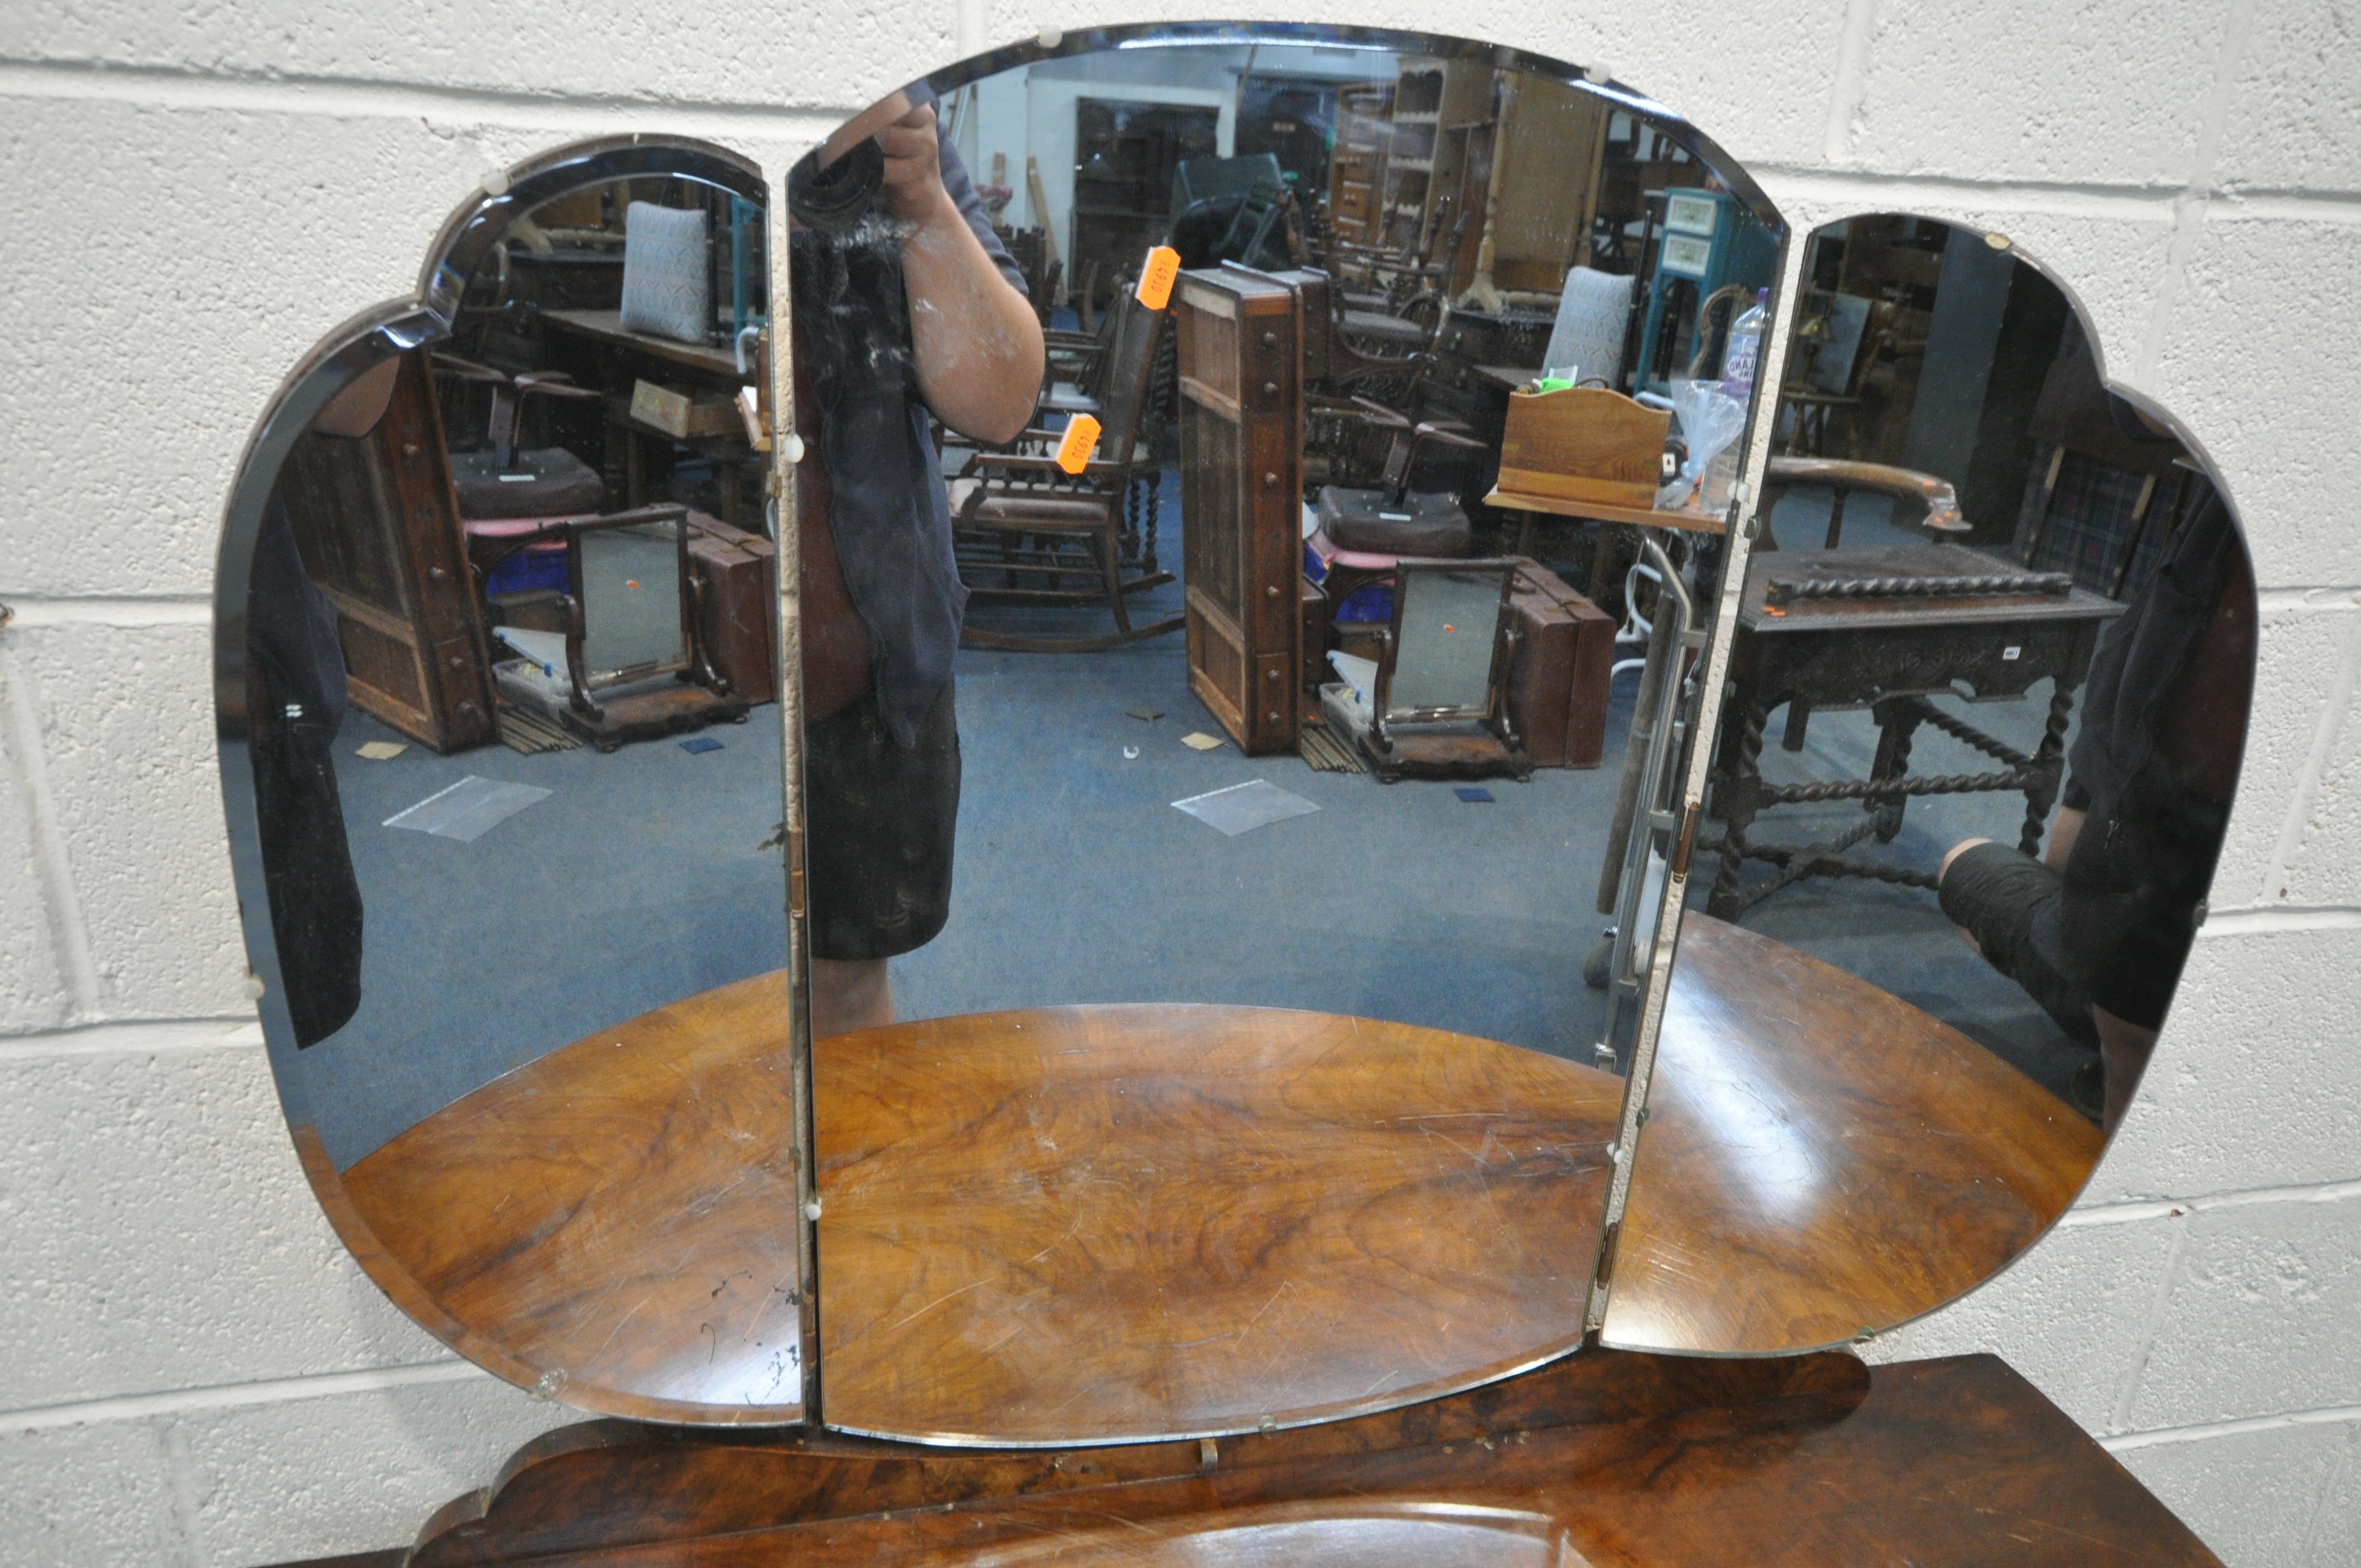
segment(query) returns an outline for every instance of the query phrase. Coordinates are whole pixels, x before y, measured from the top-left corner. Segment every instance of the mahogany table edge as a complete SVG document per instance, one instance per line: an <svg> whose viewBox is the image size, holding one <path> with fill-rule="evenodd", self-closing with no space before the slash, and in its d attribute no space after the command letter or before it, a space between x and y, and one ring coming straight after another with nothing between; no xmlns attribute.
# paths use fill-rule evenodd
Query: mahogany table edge
<svg viewBox="0 0 2361 1568"><path fill-rule="evenodd" d="M2017 1532L2010 1511L1950 1500L1949 1519L1926 1518L1923 1505L1962 1468L1994 1473L2096 1528L2113 1528L2114 1560L2220 1568L2219 1559L2114 1456L1997 1355L1980 1354L1868 1367L1846 1354L1708 1363L1758 1381L1725 1398L1696 1398L1696 1358L1599 1350L1557 1365L1641 1387L1658 1378L1673 1394L1655 1409L1609 1409L1518 1426L1515 1410L1474 1431L1419 1419L1488 1394L1512 1403L1517 1383L1347 1422L1223 1442L1147 1444L1121 1452L1130 1464L1093 1479L1053 1473L1073 1453L953 1450L841 1437L824 1431L734 1434L594 1420L546 1433L517 1451L493 1484L436 1509L402 1562L410 1568L489 1568L529 1562L583 1565L702 1562L706 1549L753 1549L730 1562L793 1558L801 1527L882 1524L1066 1504L1116 1532L1145 1528L1126 1516L1172 1486L1229 1478L1351 1512L1356 1470L1422 1464L1463 1450L1459 1465L1508 1464L1526 1435L1558 1429L1626 1463L1733 1436L1763 1451L1739 1458L1722 1492L1675 1477L1658 1486L1659 1463L1638 1486L1578 1498L1558 1521L1712 1511L1727 1497L1762 1519L1791 1487L1798 1497L1831 1484L1814 1445L1901 1442L1898 1475L1856 1476L1838 1529L1858 1525L1863 1548L1917 1527L1927 1563L2059 1564L2090 1560L2048 1536L2082 1537L2063 1519L2040 1538ZM1613 1561L1682 1568L1754 1560L1649 1541ZM1372 1428L1378 1442L1354 1444L1354 1427ZM1848 1441L1843 1424L1858 1418L1871 1425ZM913 1561L961 1561L961 1557L920 1552Z"/></svg>

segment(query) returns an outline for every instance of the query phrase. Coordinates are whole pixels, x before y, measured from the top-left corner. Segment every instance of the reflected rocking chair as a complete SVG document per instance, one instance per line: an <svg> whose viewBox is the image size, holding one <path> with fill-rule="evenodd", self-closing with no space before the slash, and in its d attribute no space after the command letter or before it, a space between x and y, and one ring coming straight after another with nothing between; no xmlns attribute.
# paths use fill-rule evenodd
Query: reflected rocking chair
<svg viewBox="0 0 2361 1568"><path fill-rule="evenodd" d="M1168 311L1148 308L1126 291L1112 308L1120 313L1104 378L1098 446L1078 475L1066 472L1054 455L1061 432L1028 429L1006 448L978 451L950 485L955 542L961 576L974 601L1049 607L1105 604L1115 630L1096 634L1002 631L968 623L961 638L966 646L1025 652L1093 652L1180 630L1180 615L1135 627L1126 599L1175 580L1172 573L1156 567L1153 544L1158 470L1152 444L1140 437ZM1085 589L1063 586L1072 576L1091 581Z"/></svg>

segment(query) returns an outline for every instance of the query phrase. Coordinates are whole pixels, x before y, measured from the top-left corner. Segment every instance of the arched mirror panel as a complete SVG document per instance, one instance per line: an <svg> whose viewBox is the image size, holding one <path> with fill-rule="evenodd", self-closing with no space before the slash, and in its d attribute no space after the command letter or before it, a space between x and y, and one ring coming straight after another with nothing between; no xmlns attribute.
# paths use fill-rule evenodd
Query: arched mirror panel
<svg viewBox="0 0 2361 1568"><path fill-rule="evenodd" d="M346 323L291 378L248 450L224 534L217 670L231 836L274 1071L319 1196L370 1272L420 1322L502 1376L590 1409L676 1422L796 1422L947 1444L1095 1444L1296 1426L1435 1398L1607 1343L1720 1354L1825 1346L1909 1319L1984 1279L2038 1235L2086 1178L2169 1001L2234 784L2252 658L2252 589L2226 507L2170 422L2109 393L2069 296L2001 239L1916 218L1860 218L1795 242L1744 172L1670 111L1574 68L1435 35L1209 26L1111 29L968 60L857 115L778 183L719 148L635 138L565 148L497 178L445 225L415 296Z"/></svg>
<svg viewBox="0 0 2361 1568"><path fill-rule="evenodd" d="M1660 974L1651 938L1675 854L1675 766L1719 585L1784 230L1742 171L1668 111L1573 69L1449 38L1265 26L1108 29L966 61L853 117L790 178L803 833L810 979L821 1417L851 1431L956 1443L1112 1442L1293 1426L1436 1397L1571 1353L1586 1336L1618 1181L1628 1079Z"/></svg>
<svg viewBox="0 0 2361 1568"><path fill-rule="evenodd" d="M284 386L247 454L224 532L216 627L224 776L242 905L275 1074L314 1190L374 1277L429 1330L507 1378L591 1409L654 1419L783 1421L801 1414L800 1288L793 1223L751 1230L710 1201L705 1156L729 1150L736 1186L796 1212L778 723L758 337L768 316L767 199L759 171L719 148L637 137L569 147L511 170L457 211L432 252L418 294L340 328ZM694 1023L728 1007L736 1047L720 1062Z"/></svg>
<svg viewBox="0 0 2361 1568"><path fill-rule="evenodd" d="M2100 346L2067 289L2004 236L1912 214L1862 214L1808 235L1755 551L1738 591L1718 739L1694 763L1707 806L1604 1332L1609 1345L1724 1354L1792 1352L1881 1333L1973 1289L2033 1244L2081 1190L2131 1098L2169 1010L2206 896L2240 769L2256 658L2255 584L2234 512L2186 431L2105 382Z"/></svg>

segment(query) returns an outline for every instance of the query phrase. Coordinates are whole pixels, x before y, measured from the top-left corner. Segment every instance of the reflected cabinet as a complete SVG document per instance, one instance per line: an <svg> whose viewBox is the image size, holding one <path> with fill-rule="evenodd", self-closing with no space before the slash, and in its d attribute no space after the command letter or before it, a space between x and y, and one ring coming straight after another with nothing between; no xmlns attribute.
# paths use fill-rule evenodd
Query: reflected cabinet
<svg viewBox="0 0 2361 1568"><path fill-rule="evenodd" d="M488 181L436 237L415 292L339 326L289 376L255 430L227 507L216 596L216 694L233 857L274 1076L308 1178L347 1245L405 1312L477 1365L585 1413L426 1525L411 1562L606 1561L1675 1563L1816 1561L2211 1563L2202 1546L2019 1377L1988 1357L1870 1369L1846 1349L1958 1299L2034 1245L2089 1179L2164 1026L2235 795L2256 654L2253 577L2229 501L2169 413L2112 387L2072 295L2006 239L1930 216L1866 214L1799 234L1747 172L1680 116L1598 73L1457 38L1336 27L1188 25L1055 35L952 65L856 115L790 169L644 135L566 147Z"/></svg>

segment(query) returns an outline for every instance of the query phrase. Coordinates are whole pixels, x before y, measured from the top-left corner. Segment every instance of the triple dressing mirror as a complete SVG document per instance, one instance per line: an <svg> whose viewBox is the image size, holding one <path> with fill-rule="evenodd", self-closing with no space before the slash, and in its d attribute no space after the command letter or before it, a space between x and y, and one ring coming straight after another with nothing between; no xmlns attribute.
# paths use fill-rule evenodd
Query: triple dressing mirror
<svg viewBox="0 0 2361 1568"><path fill-rule="evenodd" d="M1916 217L1862 216L1797 237L1739 167L1660 104L1567 66L1444 37L1266 26L1118 28L976 58L888 97L789 170L644 137L566 148L494 180L438 237L418 295L347 323L291 376L257 432L230 504L218 593L218 688L233 851L274 1071L314 1190L371 1275L423 1326L503 1377L588 1409L676 1422L800 1422L927 1442L1058 1444L1226 1434L1385 1409L1494 1380L1595 1343L1712 1354L1792 1352L1883 1330L1971 1289L2037 1239L2086 1179L2163 1018L2234 786L2253 660L2252 581L2224 501L2169 422L2111 392L2070 297L2001 238Z"/></svg>

